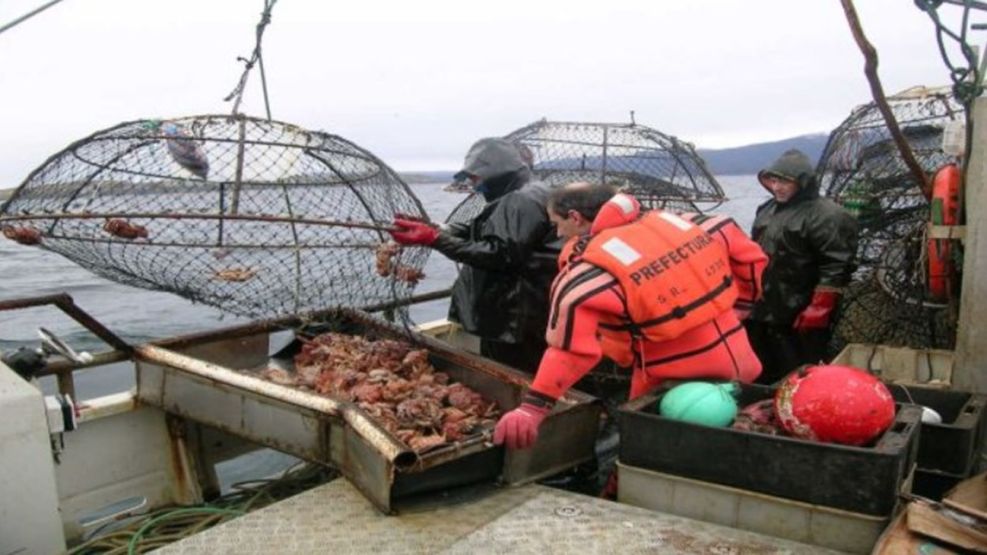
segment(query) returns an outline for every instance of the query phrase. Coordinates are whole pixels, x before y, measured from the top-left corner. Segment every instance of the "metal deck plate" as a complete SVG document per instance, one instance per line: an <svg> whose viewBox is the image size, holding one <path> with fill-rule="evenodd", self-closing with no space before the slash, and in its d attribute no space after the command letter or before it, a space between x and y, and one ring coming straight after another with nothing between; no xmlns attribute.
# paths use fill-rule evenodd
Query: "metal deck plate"
<svg viewBox="0 0 987 555"><path fill-rule="evenodd" d="M431 497L425 502L401 508L397 516L384 516L344 480L337 480L158 550L161 554L324 553L539 553L641 553L722 555L835 553L824 549L650 511L540 486L496 489L484 488Z"/></svg>

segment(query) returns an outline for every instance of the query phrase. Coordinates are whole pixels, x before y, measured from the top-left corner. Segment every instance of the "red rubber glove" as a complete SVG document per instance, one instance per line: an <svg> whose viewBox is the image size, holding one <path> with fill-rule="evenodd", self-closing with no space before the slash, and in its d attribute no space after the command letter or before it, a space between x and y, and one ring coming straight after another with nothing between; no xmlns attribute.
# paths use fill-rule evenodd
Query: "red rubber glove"
<svg viewBox="0 0 987 555"><path fill-rule="evenodd" d="M495 429L493 439L494 444L504 444L511 449L526 449L534 445L538 436L538 429L541 423L551 410L549 408L536 406L528 403L522 403L519 407L503 415Z"/></svg>
<svg viewBox="0 0 987 555"><path fill-rule="evenodd" d="M840 295L839 291L831 290L823 290L817 289L814 292L811 302L796 318L793 324L793 329L799 332L805 332L817 329L824 329L829 326L831 317Z"/></svg>
<svg viewBox="0 0 987 555"><path fill-rule="evenodd" d="M428 223L396 217L393 225L399 229L390 232L395 241L403 245L419 245L430 246L436 241L439 235L439 230L435 227Z"/></svg>

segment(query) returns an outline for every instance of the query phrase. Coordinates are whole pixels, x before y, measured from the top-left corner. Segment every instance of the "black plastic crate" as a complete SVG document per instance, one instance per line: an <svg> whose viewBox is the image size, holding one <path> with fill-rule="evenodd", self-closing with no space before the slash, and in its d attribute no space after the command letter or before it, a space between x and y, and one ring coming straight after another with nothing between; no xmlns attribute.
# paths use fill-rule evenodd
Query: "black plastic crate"
<svg viewBox="0 0 987 555"><path fill-rule="evenodd" d="M987 405L987 395L947 390L889 384L889 388L896 401L903 403L913 403L931 408L942 416L942 424L921 424L917 464L919 469L963 476L971 474L982 443L985 409Z"/></svg>
<svg viewBox="0 0 987 555"><path fill-rule="evenodd" d="M666 419L656 413L661 394L641 397L623 405L618 412L621 442L619 459L622 463L675 475L712 482L814 504L872 515L889 515L896 505L898 494L916 459L921 408L908 404L898 405L894 424L870 447L853 447L731 429L710 427ZM741 406L773 396L774 388L746 384L741 389L739 400Z"/></svg>
<svg viewBox="0 0 987 555"><path fill-rule="evenodd" d="M916 468L911 489L912 493L936 501L941 501L944 495L956 486L960 482L967 478L966 477L933 471L928 471Z"/></svg>

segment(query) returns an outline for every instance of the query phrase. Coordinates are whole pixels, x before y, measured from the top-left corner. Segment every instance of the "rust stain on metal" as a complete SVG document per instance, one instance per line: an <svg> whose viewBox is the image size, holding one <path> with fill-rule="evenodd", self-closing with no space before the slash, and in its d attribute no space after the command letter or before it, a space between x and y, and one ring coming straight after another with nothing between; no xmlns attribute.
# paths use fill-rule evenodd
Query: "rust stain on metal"
<svg viewBox="0 0 987 555"><path fill-rule="evenodd" d="M777 549L769 548L753 543L727 542L719 541L709 543L708 538L688 534L672 528L661 529L660 543L663 548L670 547L677 551L691 553L708 553L712 555L765 555L779 553Z"/></svg>
<svg viewBox="0 0 987 555"><path fill-rule="evenodd" d="M447 445L443 447L430 451L419 456L417 461L411 469L415 471L423 470L490 448L492 446L491 439L492 432L484 432L482 435ZM407 468L401 468L401 470L410 470Z"/></svg>
<svg viewBox="0 0 987 555"><path fill-rule="evenodd" d="M189 478L186 472L185 434L184 423L181 419L168 414L166 422L170 444L169 451L171 459L171 465L177 488L177 491L184 492L189 490Z"/></svg>
<svg viewBox="0 0 987 555"><path fill-rule="evenodd" d="M92 354L93 358L92 362L81 364L74 363L67 360L54 360L48 363L38 374L42 376L47 375L56 375L86 368L105 365L125 360L129 360L131 358L129 353L117 350L111 350Z"/></svg>
<svg viewBox="0 0 987 555"><path fill-rule="evenodd" d="M310 462L326 465L326 460L320 457L320 453L316 453L308 450L299 450L294 444L290 444L270 436L266 436L262 437L256 434L244 434L242 430L222 423L211 421L201 423L221 431L250 440L255 441L264 445L286 453L291 454ZM167 411L175 416L195 421L201 421L196 415L176 405L166 407Z"/></svg>

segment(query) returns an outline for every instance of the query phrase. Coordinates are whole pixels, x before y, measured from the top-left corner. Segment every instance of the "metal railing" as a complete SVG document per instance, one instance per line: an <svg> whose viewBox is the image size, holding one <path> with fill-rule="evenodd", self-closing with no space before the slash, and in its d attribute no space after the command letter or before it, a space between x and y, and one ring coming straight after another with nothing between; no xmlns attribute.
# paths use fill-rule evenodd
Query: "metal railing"
<svg viewBox="0 0 987 555"><path fill-rule="evenodd" d="M46 306L56 307L113 348L93 354L91 362L81 363L61 358L50 361L36 374L40 377L54 375L57 381L59 392L76 398L73 371L133 359L135 348L110 330L76 304L70 295L62 293L53 295L0 300L0 312ZM211 339L230 338L297 326L332 311L325 310L256 321L245 325L183 335L153 341L149 344L175 348ZM364 312L385 312L404 307L450 297L451 288L429 292L392 302L379 303L361 308Z"/></svg>

